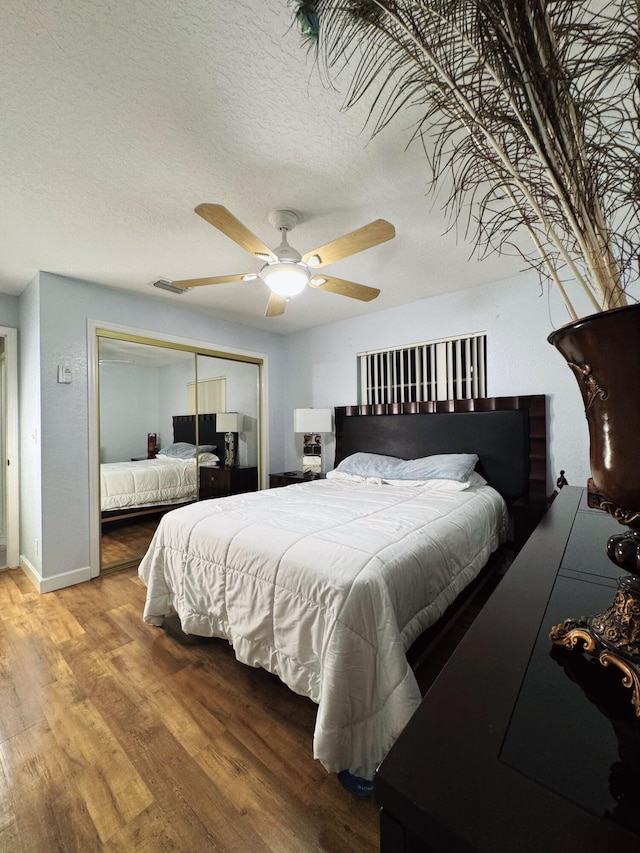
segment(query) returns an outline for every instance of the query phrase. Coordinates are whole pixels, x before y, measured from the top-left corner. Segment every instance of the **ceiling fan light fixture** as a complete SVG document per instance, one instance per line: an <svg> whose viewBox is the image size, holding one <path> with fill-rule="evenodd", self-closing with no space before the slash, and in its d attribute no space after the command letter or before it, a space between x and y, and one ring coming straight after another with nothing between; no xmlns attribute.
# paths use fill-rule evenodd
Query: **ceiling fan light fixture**
<svg viewBox="0 0 640 853"><path fill-rule="evenodd" d="M287 298L300 294L308 282L309 278L309 273L304 267L296 263L284 261L265 265L260 272L260 276L274 294Z"/></svg>

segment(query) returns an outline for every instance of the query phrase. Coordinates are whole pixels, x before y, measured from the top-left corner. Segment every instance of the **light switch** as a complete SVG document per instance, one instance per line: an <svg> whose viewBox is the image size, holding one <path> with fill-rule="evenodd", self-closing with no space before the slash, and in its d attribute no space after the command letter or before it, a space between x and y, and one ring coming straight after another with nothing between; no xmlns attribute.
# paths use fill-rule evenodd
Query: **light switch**
<svg viewBox="0 0 640 853"><path fill-rule="evenodd" d="M72 381L72 373L70 368L64 365L58 365L58 376L57 381L61 384L70 384Z"/></svg>

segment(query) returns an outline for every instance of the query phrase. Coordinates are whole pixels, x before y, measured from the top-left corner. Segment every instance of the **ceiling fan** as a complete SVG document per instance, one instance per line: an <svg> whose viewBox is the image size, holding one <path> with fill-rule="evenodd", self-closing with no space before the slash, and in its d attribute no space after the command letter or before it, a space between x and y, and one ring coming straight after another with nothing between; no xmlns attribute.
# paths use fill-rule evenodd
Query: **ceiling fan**
<svg viewBox="0 0 640 853"><path fill-rule="evenodd" d="M246 281L261 278L271 290L265 316L271 317L283 314L288 300L299 293L308 285L316 289L327 291L364 301L372 300L378 296L379 289L359 284L332 276L315 274L315 270L335 261L345 258L389 240L395 236L395 229L389 222L379 219L303 255L288 244L287 235L301 220L300 215L293 210L281 209L271 211L268 217L271 224L280 231L282 240L278 247L271 250L222 205L203 203L194 208L196 213L243 248L264 263L259 272L176 281L171 282L172 288L183 289L194 287Z"/></svg>

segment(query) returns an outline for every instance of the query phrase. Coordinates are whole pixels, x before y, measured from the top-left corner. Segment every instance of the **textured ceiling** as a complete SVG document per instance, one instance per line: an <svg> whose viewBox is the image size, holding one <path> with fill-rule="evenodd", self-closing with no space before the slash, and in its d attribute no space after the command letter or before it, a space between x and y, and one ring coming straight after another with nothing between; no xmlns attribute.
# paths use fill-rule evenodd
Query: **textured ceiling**
<svg viewBox="0 0 640 853"><path fill-rule="evenodd" d="M427 174L424 156L417 145L406 150L411 131L408 114L371 141L364 127L364 110L341 111L346 81L326 87L301 44L287 0L79 0L3 0L0 9L2 143L0 147L0 291L17 295L40 269L139 292L283 334L509 276L519 268L515 260L470 261L470 247L445 230L437 205L426 194ZM180 279L258 271L260 263L192 212L198 202L222 203L267 245L276 246L281 238L266 219L270 209L289 206L304 217L288 239L302 253L382 216L396 226L396 239L330 266L327 273L382 289L381 295L370 304L308 289L289 303L285 316L265 319L268 288L259 281L195 289L182 296L164 293L150 286L155 278Z"/></svg>

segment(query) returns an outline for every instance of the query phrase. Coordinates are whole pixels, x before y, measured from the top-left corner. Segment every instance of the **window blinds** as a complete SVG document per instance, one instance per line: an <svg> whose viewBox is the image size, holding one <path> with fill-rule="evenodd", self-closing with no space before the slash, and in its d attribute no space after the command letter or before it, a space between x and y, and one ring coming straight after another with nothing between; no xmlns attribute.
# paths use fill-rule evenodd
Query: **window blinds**
<svg viewBox="0 0 640 853"><path fill-rule="evenodd" d="M485 397L486 393L486 333L475 333L467 336L413 344L399 348L371 351L358 354L360 381L360 403L366 404L414 402Z"/></svg>

